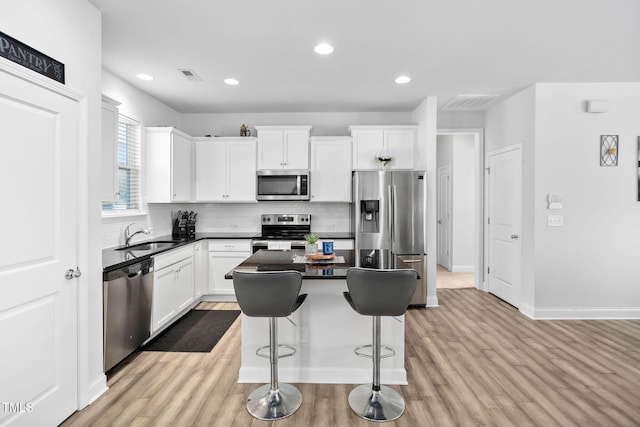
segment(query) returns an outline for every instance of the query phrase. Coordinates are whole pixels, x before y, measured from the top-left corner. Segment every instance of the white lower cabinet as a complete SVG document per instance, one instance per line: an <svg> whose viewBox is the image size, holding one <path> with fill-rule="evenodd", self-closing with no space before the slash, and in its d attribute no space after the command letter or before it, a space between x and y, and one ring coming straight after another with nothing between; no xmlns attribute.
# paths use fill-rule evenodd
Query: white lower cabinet
<svg viewBox="0 0 640 427"><path fill-rule="evenodd" d="M195 300L194 277L194 245L189 245L154 256L154 283L152 308L151 331L152 335L169 323Z"/></svg>
<svg viewBox="0 0 640 427"><path fill-rule="evenodd" d="M224 279L225 274L241 263L251 255L251 241L242 239L238 240L214 240L209 242L209 271L208 294L215 296L224 296L226 300L235 300L235 294L232 279Z"/></svg>

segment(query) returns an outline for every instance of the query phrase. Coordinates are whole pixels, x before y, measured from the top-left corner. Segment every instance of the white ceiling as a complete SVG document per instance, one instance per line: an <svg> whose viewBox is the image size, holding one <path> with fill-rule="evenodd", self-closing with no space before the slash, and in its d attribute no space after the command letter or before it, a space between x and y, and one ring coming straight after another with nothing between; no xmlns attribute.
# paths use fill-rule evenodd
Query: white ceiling
<svg viewBox="0 0 640 427"><path fill-rule="evenodd" d="M440 107L458 94L510 94L535 82L587 82L640 81L640 0L224 0L90 0L103 14L103 64L105 68L182 113L355 111L366 112L412 111L426 96L437 96ZM312 48L323 40L335 46L333 55L319 57ZM193 69L204 81L196 83L188 81L177 69ZM393 82L400 74L410 75L413 81L403 86ZM142 72L156 77L151 83L138 80L134 75ZM228 86L222 82L227 76L239 79L240 86Z"/></svg>

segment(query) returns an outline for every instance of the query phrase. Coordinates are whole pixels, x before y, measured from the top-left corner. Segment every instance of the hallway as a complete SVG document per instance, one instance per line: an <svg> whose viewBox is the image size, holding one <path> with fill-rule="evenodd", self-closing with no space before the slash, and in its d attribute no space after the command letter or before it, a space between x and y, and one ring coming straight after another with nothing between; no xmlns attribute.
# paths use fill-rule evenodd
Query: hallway
<svg viewBox="0 0 640 427"><path fill-rule="evenodd" d="M457 289L470 288L474 287L474 273L452 273L440 265L437 265L437 289Z"/></svg>

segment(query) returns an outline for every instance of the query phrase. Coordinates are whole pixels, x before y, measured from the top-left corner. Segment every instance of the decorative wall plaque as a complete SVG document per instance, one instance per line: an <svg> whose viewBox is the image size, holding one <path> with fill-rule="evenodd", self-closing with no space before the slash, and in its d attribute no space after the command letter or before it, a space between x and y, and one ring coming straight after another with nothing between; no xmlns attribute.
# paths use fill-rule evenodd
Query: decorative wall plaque
<svg viewBox="0 0 640 427"><path fill-rule="evenodd" d="M618 162L618 135L601 135L600 140L600 166L617 166Z"/></svg>
<svg viewBox="0 0 640 427"><path fill-rule="evenodd" d="M65 77L64 64L61 63L0 31L0 56L1 56L24 67L34 71L63 84L65 83Z"/></svg>

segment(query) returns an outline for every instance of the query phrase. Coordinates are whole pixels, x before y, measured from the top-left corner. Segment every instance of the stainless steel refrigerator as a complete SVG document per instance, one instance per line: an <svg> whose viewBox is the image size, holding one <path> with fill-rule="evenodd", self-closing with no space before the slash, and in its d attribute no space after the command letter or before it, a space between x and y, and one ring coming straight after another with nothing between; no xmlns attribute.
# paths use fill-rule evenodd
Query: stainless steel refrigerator
<svg viewBox="0 0 640 427"><path fill-rule="evenodd" d="M360 171L353 174L352 228L355 232L356 266L372 268L411 268L417 271L419 278L411 305L422 306L426 304L426 171Z"/></svg>

